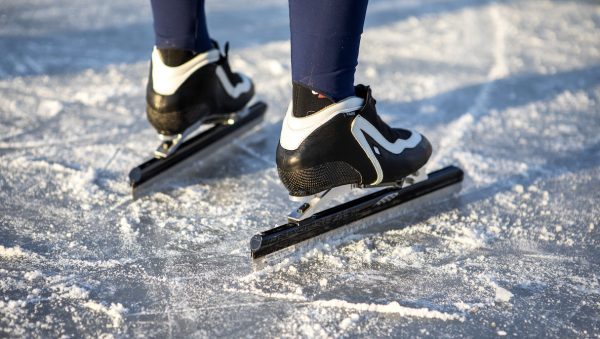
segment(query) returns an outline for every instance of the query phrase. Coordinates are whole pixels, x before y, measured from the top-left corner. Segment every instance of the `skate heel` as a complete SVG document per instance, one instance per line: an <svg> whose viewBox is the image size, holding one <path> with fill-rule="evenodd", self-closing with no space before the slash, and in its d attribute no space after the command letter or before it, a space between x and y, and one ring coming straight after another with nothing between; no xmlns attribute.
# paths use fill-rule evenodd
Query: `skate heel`
<svg viewBox="0 0 600 339"><path fill-rule="evenodd" d="M170 136L181 134L192 125L203 118L207 116L209 112L207 107L204 105L200 105L188 110L180 110L162 111L147 104L146 108L146 112L148 120L152 126L156 129L159 134Z"/></svg>
<svg viewBox="0 0 600 339"><path fill-rule="evenodd" d="M278 174L284 186L288 189L290 196L302 197L309 196L340 186L351 184L360 184L362 180L361 174L351 166L345 162L338 161L334 162L330 162L307 168L290 170L278 168Z"/></svg>

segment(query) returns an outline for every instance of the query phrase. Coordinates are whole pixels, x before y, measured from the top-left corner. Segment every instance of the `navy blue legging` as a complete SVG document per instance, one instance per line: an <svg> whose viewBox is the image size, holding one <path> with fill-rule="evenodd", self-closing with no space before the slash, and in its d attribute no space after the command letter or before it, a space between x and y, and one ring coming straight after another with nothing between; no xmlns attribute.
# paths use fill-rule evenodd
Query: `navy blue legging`
<svg viewBox="0 0 600 339"><path fill-rule="evenodd" d="M184 49L201 53L213 48L208 32L205 15L204 0L151 0L152 9L154 20L155 40L155 44L158 48L167 49Z"/></svg>
<svg viewBox="0 0 600 339"><path fill-rule="evenodd" d="M368 0L289 0L291 43L292 80L308 87L337 101L354 94L354 76L358 58L360 39L363 28ZM156 36L156 47L161 48L169 48L186 49L202 53L212 47L206 24L204 8L204 0L151 0L154 18L154 25Z"/></svg>

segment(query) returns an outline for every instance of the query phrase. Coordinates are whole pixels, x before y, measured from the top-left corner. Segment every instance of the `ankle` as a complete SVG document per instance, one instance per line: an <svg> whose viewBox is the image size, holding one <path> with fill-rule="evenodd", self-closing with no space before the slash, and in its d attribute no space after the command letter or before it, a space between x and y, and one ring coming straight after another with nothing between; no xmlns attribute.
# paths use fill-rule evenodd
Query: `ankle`
<svg viewBox="0 0 600 339"><path fill-rule="evenodd" d="M190 50L180 49L175 49L167 48L165 49L161 48L157 48L162 61L166 65L170 67L176 67L181 65L187 62L196 56L198 54L195 52Z"/></svg>
<svg viewBox="0 0 600 339"><path fill-rule="evenodd" d="M304 85L294 82L293 85L293 100L292 98L293 114L296 117L305 117L317 112L330 105L335 103L335 101L322 94L315 91Z"/></svg>

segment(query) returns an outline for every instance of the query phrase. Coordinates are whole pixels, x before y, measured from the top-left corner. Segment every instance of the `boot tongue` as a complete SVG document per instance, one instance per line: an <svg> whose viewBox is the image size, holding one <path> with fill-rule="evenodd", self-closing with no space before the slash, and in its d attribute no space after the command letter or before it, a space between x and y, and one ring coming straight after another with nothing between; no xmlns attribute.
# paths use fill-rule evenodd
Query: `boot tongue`
<svg viewBox="0 0 600 339"><path fill-rule="evenodd" d="M300 84L293 82L293 114L296 117L305 117L317 112L330 105L335 103L334 101L318 93L313 91L309 88Z"/></svg>

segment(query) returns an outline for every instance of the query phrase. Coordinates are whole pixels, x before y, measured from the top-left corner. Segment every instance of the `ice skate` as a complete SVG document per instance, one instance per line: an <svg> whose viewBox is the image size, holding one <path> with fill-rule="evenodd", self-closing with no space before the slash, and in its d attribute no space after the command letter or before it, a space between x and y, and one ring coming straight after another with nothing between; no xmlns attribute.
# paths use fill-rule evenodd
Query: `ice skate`
<svg viewBox="0 0 600 339"><path fill-rule="evenodd" d="M221 53L217 43L213 42L213 48L207 52L191 55L186 51L153 49L148 85L146 93L146 111L148 120L158 133L160 143L154 152L154 158L135 168L130 172L130 183L133 188L139 185L185 159L209 148L214 149L217 142L225 143L247 131L260 122L266 109L266 104L259 102L251 104L254 94L254 85L247 76L231 71L228 60L229 45L225 44L224 53ZM182 57L187 60L181 62Z"/></svg>
<svg viewBox="0 0 600 339"><path fill-rule="evenodd" d="M225 45L224 55L220 53L217 42L213 42L214 48L204 53L196 54L188 61L177 66L169 66L173 59L179 57L174 50L161 51L155 48L152 53L151 67L147 89L146 99L147 103L146 109L148 120L157 131L162 142L155 152L156 157L165 157L175 151L182 141L196 129L203 124L218 123L233 124L238 114L248 103L254 95L254 87L252 82L246 75L232 72L228 62L228 44Z"/></svg>
<svg viewBox="0 0 600 339"><path fill-rule="evenodd" d="M284 120L280 141L276 156L279 177L293 200L299 201L299 206L288 215L289 223L256 235L251 240L252 258L258 258L315 238L325 233L342 227L408 201L462 181L463 174L461 170L451 166L426 175L425 166L432 152L431 144L422 134L411 130L390 127L380 119L375 108L376 102L369 87L360 85L355 88L356 95L337 102L328 99L298 84L294 84L293 99ZM366 191L361 197L324 210L325 202L346 193L353 188L362 190L379 187L383 189Z"/></svg>
<svg viewBox="0 0 600 339"><path fill-rule="evenodd" d="M424 166L431 155L432 149L428 140L417 132L405 129L391 128L378 117L370 88L360 85L356 87L356 96L349 97L336 103L326 98L320 98L309 89L294 83L294 99L285 117L276 157L279 176L282 182L295 200L309 199L314 202L314 196L319 197L340 191L341 186L363 188L385 186L401 186L406 177L417 172ZM301 215L294 213L296 219L309 216L309 208L305 206L306 211Z"/></svg>

